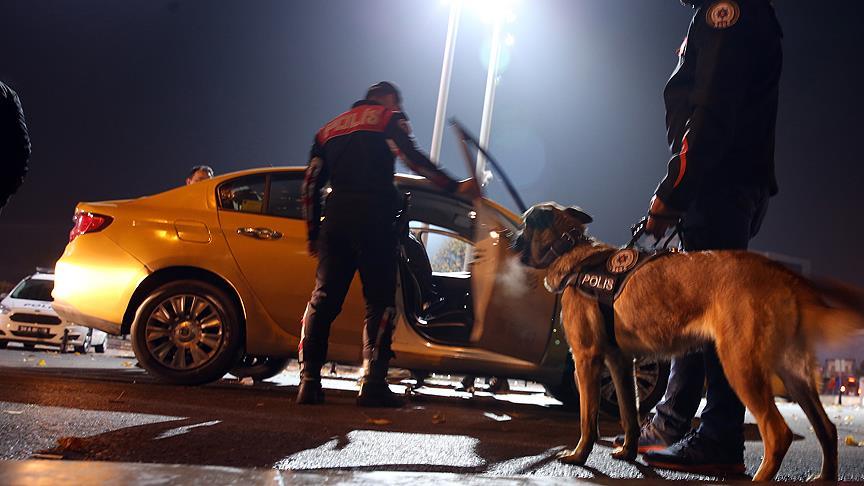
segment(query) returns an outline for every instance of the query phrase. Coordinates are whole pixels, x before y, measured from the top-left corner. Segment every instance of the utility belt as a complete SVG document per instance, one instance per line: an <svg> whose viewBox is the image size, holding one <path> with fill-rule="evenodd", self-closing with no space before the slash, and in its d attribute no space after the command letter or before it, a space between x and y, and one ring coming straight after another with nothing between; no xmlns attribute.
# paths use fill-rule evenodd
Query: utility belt
<svg viewBox="0 0 864 486"><path fill-rule="evenodd" d="M399 207L399 194L393 187L393 190L383 190L379 192L356 192L334 191L326 196L323 213L326 220L337 220L341 223L352 222L371 222L376 221L383 222L384 218L389 217L391 222Z"/></svg>

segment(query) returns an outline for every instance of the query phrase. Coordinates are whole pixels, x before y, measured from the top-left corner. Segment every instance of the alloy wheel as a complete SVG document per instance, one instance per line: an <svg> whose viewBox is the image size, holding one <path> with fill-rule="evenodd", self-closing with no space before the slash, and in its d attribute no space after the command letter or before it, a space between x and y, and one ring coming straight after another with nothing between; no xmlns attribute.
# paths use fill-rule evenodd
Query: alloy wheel
<svg viewBox="0 0 864 486"><path fill-rule="evenodd" d="M636 390L640 403L653 394L660 381L661 364L657 359L653 358L639 357L634 360ZM617 395L611 375L608 367L604 367L600 375L601 393L601 397L609 402L617 403Z"/></svg>
<svg viewBox="0 0 864 486"><path fill-rule="evenodd" d="M167 297L153 308L146 322L145 329L145 340L148 353L162 365L170 369L181 371L189 371L200 367L212 360L218 354L223 341L224 324L215 304L207 298L190 294L180 294Z"/></svg>

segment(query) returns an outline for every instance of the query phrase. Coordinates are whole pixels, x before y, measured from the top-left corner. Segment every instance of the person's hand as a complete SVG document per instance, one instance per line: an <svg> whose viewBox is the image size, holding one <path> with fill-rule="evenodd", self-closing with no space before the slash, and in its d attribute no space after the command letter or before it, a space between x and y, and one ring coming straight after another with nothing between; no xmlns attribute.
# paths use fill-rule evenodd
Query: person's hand
<svg viewBox="0 0 864 486"><path fill-rule="evenodd" d="M470 178L459 182L456 193L467 197L471 199L477 199L482 197L482 193L479 186L477 182L474 178Z"/></svg>
<svg viewBox="0 0 864 486"><path fill-rule="evenodd" d="M313 257L314 258L318 258L319 253L318 248L318 241L316 240L308 240L307 243L307 249L309 256Z"/></svg>
<svg viewBox="0 0 864 486"><path fill-rule="evenodd" d="M659 240L665 235L669 228L673 227L679 220L681 216L679 212L672 209L665 205L656 195L652 197L649 208L648 217L646 224L646 233Z"/></svg>

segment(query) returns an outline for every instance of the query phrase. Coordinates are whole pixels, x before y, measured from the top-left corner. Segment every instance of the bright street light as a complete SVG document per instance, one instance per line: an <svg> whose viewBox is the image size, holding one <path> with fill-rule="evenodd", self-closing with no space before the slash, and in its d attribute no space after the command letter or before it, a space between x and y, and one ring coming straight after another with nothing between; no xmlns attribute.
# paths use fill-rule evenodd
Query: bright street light
<svg viewBox="0 0 864 486"><path fill-rule="evenodd" d="M498 70L502 45L502 32L504 24L514 22L516 18L513 8L517 0L473 0L472 3L486 12L493 25L492 32L489 63L488 68L480 132L478 141L481 147L488 150L490 140L495 93L499 77ZM478 183L484 186L488 179L486 172L486 157L478 151L476 166L476 173L479 178ZM509 47L515 43L515 38L509 34L503 40Z"/></svg>
<svg viewBox="0 0 864 486"><path fill-rule="evenodd" d="M446 109L449 93L456 39L463 6L474 12L483 22L492 24L492 32L490 54L485 90L479 142L484 149L488 149L491 132L491 125L495 91L499 76L498 69L501 55L502 43L508 47L513 46L516 40L512 34L503 35L503 26L516 20L514 9L519 0L443 0L442 3L450 6L450 14L443 58L441 76L430 150L430 158L437 163L439 159L443 140L443 132L446 121ZM479 153L476 164L476 173L480 179L481 187L486 181L485 157Z"/></svg>

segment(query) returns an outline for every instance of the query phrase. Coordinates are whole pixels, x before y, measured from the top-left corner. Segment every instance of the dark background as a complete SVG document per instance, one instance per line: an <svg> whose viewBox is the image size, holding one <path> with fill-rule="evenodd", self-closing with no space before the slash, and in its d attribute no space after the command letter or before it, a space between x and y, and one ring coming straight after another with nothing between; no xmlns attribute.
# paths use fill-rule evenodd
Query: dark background
<svg viewBox="0 0 864 486"><path fill-rule="evenodd" d="M314 130L362 95L367 85L385 78L399 84L420 145L429 147L449 8L436 0L291 1L153 0L4 0L0 25L0 77L21 95L33 142L32 170L21 190L0 217L0 280L16 281L39 264L51 265L63 250L76 201L137 197L181 185L191 165L207 162L219 173L264 165L304 164ZM668 161L661 90L673 67L692 12L675 0L524 0L517 5L517 21L506 28L515 36L498 88L491 146L529 204L547 199L582 206L596 217L591 232L608 242L624 243L631 223L641 217ZM776 8L786 33L777 157L780 191L752 248L809 260L815 273L864 285L861 251L862 167L861 81L864 38L857 1L776 1ZM448 115L455 115L478 133L486 71L482 53L491 28L469 10L462 15ZM448 131L441 163L458 176L467 174L452 136ZM493 182L492 195L512 207L499 182Z"/></svg>

